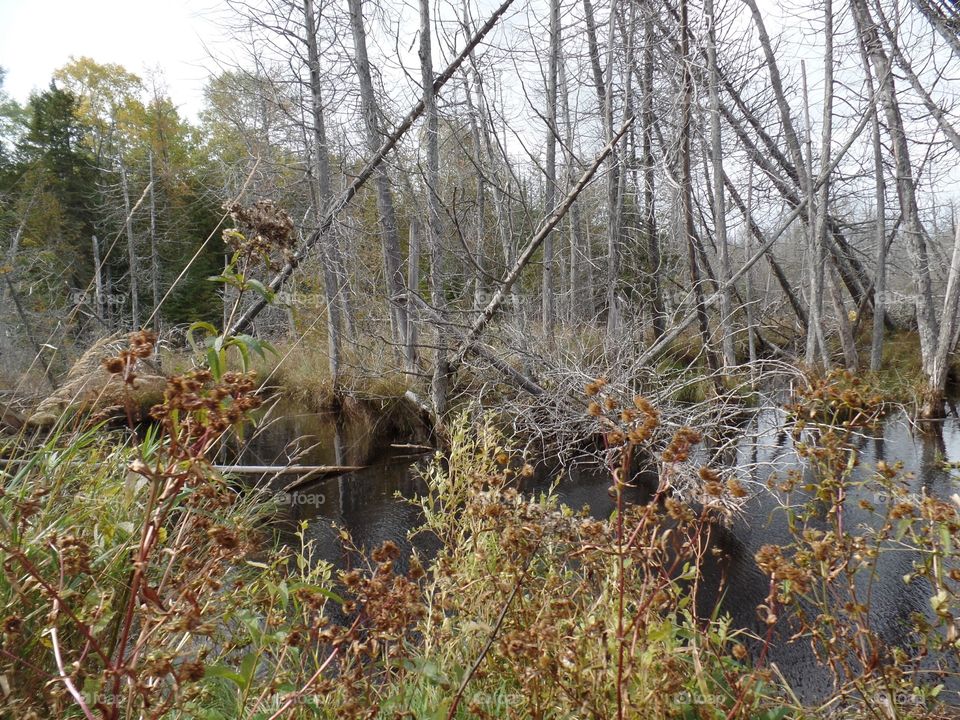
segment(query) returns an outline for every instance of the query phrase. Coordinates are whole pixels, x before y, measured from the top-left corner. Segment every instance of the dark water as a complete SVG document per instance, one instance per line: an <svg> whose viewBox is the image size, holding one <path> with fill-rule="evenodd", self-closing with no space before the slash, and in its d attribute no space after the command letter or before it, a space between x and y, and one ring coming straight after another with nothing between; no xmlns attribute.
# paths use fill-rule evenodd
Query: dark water
<svg viewBox="0 0 960 720"><path fill-rule="evenodd" d="M809 494L797 489L787 497L765 487L772 472L783 478L788 469L799 467L781 414L771 411L762 413L754 423L755 441L741 443L733 466L753 469L743 476L753 491L742 512L720 541L730 558L711 569L715 588L719 574L726 576L720 606L733 617L735 625L761 635L767 631L754 610L768 594L768 580L753 560L762 545L786 545L792 541L785 504L796 507L810 501ZM943 460L960 460L960 423L954 417L926 432L914 429L905 417L898 415L887 419L875 434L859 438L855 446L860 460L855 477L874 472L877 461L902 462L907 491L916 495L924 494L946 500L958 490L958 479L943 467ZM933 593L926 581L917 579L908 584L902 580L920 560L919 553L901 550L881 554L870 594L870 626L886 643L907 647L918 641L911 632L910 613L933 617L929 600ZM767 657L776 663L797 695L806 702L822 697L832 681L828 669L818 662L808 644L786 642L794 627L787 616L775 626L774 643ZM881 510L889 500L879 488L855 485L844 505L844 528L847 533L858 533L858 528L879 526L877 516L860 507L859 500L866 500ZM946 700L960 705L960 683L951 677L938 678L932 673L928 680L931 687L943 680ZM937 663L931 658L923 667L933 671ZM863 598L867 588L858 583L858 595ZM823 530L829 529L824 519Z"/></svg>
<svg viewBox="0 0 960 720"><path fill-rule="evenodd" d="M419 512L408 500L424 489L415 467L428 461L429 455L413 455L409 449L390 448L390 442L403 443L403 438L374 437L362 428L337 428L330 416L286 412L280 421L251 441L241 457L249 464L278 464L297 458L302 464L331 464L346 457L354 464L370 464L367 469L312 483L293 495L285 495L285 518L291 528L306 520L305 538L314 541L318 556L341 568L355 563L357 558L343 550L337 528L347 528L357 546L367 551L390 539L406 553L414 548L426 556L436 551L429 538L421 535L411 542L407 534L421 523ZM772 472L781 476L798 465L781 412L773 409L760 412L732 457L725 458L730 466L742 469L739 477L752 493L742 511L729 528L716 536L725 558L710 563L697 605L709 610L717 601L737 626L762 636L767 630L755 611L768 592L768 578L758 569L753 556L762 545L791 543L784 503L799 505L810 499L797 489L788 499L765 487ZM933 432L915 432L903 416L890 417L876 434L857 439L861 473L872 471L877 461L902 462L909 492L947 499L958 490L958 483L943 466L941 460L960 460L960 422L951 418ZM930 588L924 581L902 582L917 557L908 551L883 553L871 593L871 625L889 644L912 644L909 616L915 612L930 616ZM830 673L816 659L807 643L787 641L794 628L786 616L777 623L767 660L775 662L799 698L810 703L830 691ZM611 477L603 470L579 468L555 474L541 473L529 484L532 492L546 491L555 481L560 501L576 510L587 506L594 517L608 517L615 505L608 493ZM872 491L855 489L846 503L844 522L848 533L876 522L876 517L858 506L861 497L881 508L887 499ZM930 675L930 686L945 681L948 697L960 702L960 682ZM628 500L643 502L650 495L647 489L635 488Z"/></svg>

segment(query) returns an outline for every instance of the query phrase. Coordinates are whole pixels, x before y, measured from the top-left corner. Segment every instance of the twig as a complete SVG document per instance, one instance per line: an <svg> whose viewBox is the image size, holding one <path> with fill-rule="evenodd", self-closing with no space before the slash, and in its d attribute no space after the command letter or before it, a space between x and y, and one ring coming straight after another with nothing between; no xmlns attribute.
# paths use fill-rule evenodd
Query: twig
<svg viewBox="0 0 960 720"><path fill-rule="evenodd" d="M81 709L88 720L96 720L86 703L83 697L79 692L70 677L66 674L59 647L56 627L51 627L50 632L51 640L55 658L61 680L63 681L69 692Z"/></svg>
<svg viewBox="0 0 960 720"><path fill-rule="evenodd" d="M332 650L330 654L317 670L300 689L291 695L284 703L268 720L276 720L297 702L308 690L313 683L317 680L339 653L340 647L338 646ZM354 622L350 629L353 630L357 625L359 621L359 616Z"/></svg>
<svg viewBox="0 0 960 720"><path fill-rule="evenodd" d="M59 646L56 625L60 603L58 596L55 595L53 605L53 624L50 629L51 641L56 663L61 680L63 681L69 692L81 709L88 720L95 720L93 715L82 696L77 689L72 680L66 673ZM62 558L59 558L60 580L61 588L63 583L64 573Z"/></svg>
<svg viewBox="0 0 960 720"><path fill-rule="evenodd" d="M447 715L447 720L452 720L456 713L457 708L470 681L491 648L496 637L504 621L509 608L523 583L529 570L530 563L537 550L533 550L528 560L523 572L517 580L509 596L505 602L482 650L464 677L453 700Z"/></svg>

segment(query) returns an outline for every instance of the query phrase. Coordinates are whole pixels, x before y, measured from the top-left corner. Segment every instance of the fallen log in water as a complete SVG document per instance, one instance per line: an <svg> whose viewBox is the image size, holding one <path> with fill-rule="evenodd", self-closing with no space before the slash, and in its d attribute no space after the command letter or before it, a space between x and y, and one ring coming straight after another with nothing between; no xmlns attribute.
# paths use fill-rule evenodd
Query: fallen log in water
<svg viewBox="0 0 960 720"><path fill-rule="evenodd" d="M214 469L222 473L247 474L264 474L287 475L291 474L306 475L335 475L364 469L368 466L328 465L311 466L303 465L281 465L277 466L261 465L213 465Z"/></svg>
<svg viewBox="0 0 960 720"><path fill-rule="evenodd" d="M274 466L239 465L214 465L215 469L222 473L264 475L271 475L275 478L282 475L296 474L302 476L284 486L283 491L289 493L299 488L318 477L326 477L344 474L364 469L368 466L326 465L316 466L296 465Z"/></svg>

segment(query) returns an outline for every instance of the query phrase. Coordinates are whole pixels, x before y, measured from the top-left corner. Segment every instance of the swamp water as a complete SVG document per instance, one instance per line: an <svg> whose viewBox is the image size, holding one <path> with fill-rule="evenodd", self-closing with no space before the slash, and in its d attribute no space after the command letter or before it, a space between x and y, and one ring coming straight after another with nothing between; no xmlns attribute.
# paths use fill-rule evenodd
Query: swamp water
<svg viewBox="0 0 960 720"><path fill-rule="evenodd" d="M377 431L337 429L334 416L294 411L287 406L277 420L251 438L237 460L245 464L279 465L294 460L305 465L364 464L366 469L310 482L294 493L279 493L284 510L283 525L290 531L305 521L305 539L314 543L316 556L342 568L356 561L343 550L337 529L346 528L358 547L369 551L389 539L397 544L405 557L414 546L426 558L436 551L435 542L425 534L408 541L408 533L422 522L418 508L408 501L425 488L417 469L431 457L390 443L406 444L409 439L387 437L372 443ZM757 414L728 462L751 495L731 525L715 536L726 557L708 561L696 603L707 612L719 600L722 611L732 616L734 626L761 636L768 630L755 611L768 593L768 578L753 561L758 548L768 544L785 545L792 541L784 504L788 499L766 488L771 473L783 479L788 469L800 467L781 411L770 408ZM960 420L952 417L930 432L917 432L902 415L888 417L874 435L858 438L859 473L871 473L878 461L902 462L909 492L947 499L960 489L960 477L945 468L943 461L960 461ZM925 580L903 581L917 557L907 550L883 553L870 591L872 627L890 644L911 645L911 613L931 614L931 590ZM786 614L776 624L767 660L774 663L802 702L813 702L829 693L832 681L829 671L818 662L807 642L787 642L794 628ZM554 488L561 502L576 510L586 506L594 517L608 517L616 505L608 492L611 477L605 470L577 467L556 474L538 473L524 490L536 493ZM844 522L849 533L878 519L858 506L861 498L882 509L888 499L881 494L855 486L846 500ZM940 698L960 706L960 680L930 676L930 687L942 681L947 686ZM645 502L650 489L629 488L625 501ZM795 507L810 497L797 488L788 500ZM281 487L293 479L285 475L270 486ZM761 643L755 642L751 648L756 656Z"/></svg>

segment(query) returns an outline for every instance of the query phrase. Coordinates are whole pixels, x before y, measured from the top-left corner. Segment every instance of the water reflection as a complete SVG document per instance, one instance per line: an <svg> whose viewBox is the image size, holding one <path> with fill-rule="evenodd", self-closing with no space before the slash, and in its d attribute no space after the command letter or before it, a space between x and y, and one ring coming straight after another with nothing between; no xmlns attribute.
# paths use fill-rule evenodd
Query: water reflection
<svg viewBox="0 0 960 720"><path fill-rule="evenodd" d="M414 548L427 557L436 551L435 541L423 534L410 541L407 534L422 522L418 507L410 501L425 489L415 465L426 461L389 447L389 440L404 442L405 438L357 438L350 427L338 427L332 417L307 414L287 414L248 444L243 455L244 462L270 464L294 459L309 464L357 463L370 465L366 469L312 483L301 490L298 497L312 498L312 502L291 502L286 510L287 529L306 521L306 538L314 542L318 556L342 568L356 561L343 550L337 528L348 530L357 546L368 551L388 539L398 544L405 555ZM755 612L768 593L768 580L753 560L758 549L765 544L785 545L791 542L786 504L796 507L810 500L809 494L799 488L788 497L766 487L771 475L783 476L798 464L782 412L773 409L758 413L730 461L752 494L731 527L712 534L725 557L710 561L696 603L705 614L719 601L736 625L762 637L768 629ZM941 460L960 460L960 423L952 418L934 432L916 432L902 415L885 421L875 435L864 435L855 442L860 456L859 474L872 472L878 460L903 462L909 492L948 499L957 485ZM883 554L870 591L872 626L887 643L911 644L910 613L930 614L930 588L923 580L902 581L919 557L913 552L902 550ZM806 643L787 641L796 627L789 617L781 617L774 629L773 642L767 658L776 663L796 694L806 702L816 701L830 690L831 676ZM561 502L577 510L586 506L594 517L604 518L614 510L609 475L601 469L579 467L560 472L541 472L524 489L537 493L555 486ZM877 523L877 517L858 506L861 498L879 507L886 501L871 491L854 486L846 504L844 520L847 533ZM629 491L628 502L644 502L649 495L648 488L636 487ZM948 680L947 690L956 692L960 686ZM830 522L825 514L819 520L826 530ZM935 662L929 658L925 666L934 670Z"/></svg>

